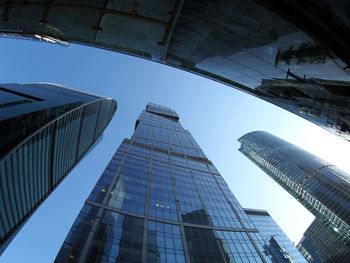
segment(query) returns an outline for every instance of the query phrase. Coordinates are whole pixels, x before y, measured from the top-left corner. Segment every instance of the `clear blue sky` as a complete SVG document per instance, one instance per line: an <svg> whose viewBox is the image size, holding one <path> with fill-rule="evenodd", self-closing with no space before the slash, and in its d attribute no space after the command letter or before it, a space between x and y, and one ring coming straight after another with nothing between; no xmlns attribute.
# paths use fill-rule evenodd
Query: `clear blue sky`
<svg viewBox="0 0 350 263"><path fill-rule="evenodd" d="M348 158L350 151L350 144L312 124L279 108L244 93L210 80L156 63L117 53L74 44L69 48L50 44L24 40L0 39L0 83L18 83L41 82L57 83L65 86L106 96L116 99L119 107L111 123L104 133L104 139L77 166L41 206L25 225L0 258L0 262L20 263L27 262L53 262L54 259L85 200L123 138L130 138L136 119L148 102L153 102L173 108L179 115L182 126L190 131L208 157L218 169L243 207L266 209L289 237L293 241L297 241L312 220L313 216L271 179L238 151L239 145L237 139L246 133L256 130L264 130L295 144L333 163L350 173L350 165Z"/></svg>

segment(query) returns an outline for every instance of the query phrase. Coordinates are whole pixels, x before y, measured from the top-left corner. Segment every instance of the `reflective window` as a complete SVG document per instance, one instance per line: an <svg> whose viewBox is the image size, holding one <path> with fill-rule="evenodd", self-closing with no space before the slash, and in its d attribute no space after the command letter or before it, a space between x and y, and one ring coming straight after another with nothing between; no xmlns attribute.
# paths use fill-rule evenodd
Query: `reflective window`
<svg viewBox="0 0 350 263"><path fill-rule="evenodd" d="M97 208L86 206L84 207L72 228L71 231L57 257L55 262L78 262L79 259L85 262L128 262L137 263L141 262L143 227L143 219L123 215L108 211L104 211L102 218L96 218L97 212ZM85 243L89 234L93 234L93 240L88 244ZM95 226L96 221L97 227L93 233L90 229Z"/></svg>
<svg viewBox="0 0 350 263"><path fill-rule="evenodd" d="M183 248L180 230L179 226L161 223L160 222L148 221L147 258L147 262L152 263L156 262L163 263L184 263L185 261Z"/></svg>
<svg viewBox="0 0 350 263"><path fill-rule="evenodd" d="M234 212L227 201L225 197L222 193L214 178L212 177L216 175L214 175L197 171L193 171L194 176L199 189L200 194L214 226L230 227L235 228L242 228Z"/></svg>
<svg viewBox="0 0 350 263"><path fill-rule="evenodd" d="M190 259L191 263L216 263L214 262L221 263L225 261L219 247L219 244L216 239L213 230L204 229L198 228L185 227L185 232Z"/></svg>
<svg viewBox="0 0 350 263"><path fill-rule="evenodd" d="M131 155L128 155L126 158L118 176L116 183L113 189L110 194L110 198L108 202L108 206L139 214L144 214L146 198L148 175L149 163L149 159L139 157ZM102 191L106 191L106 189L102 189Z"/></svg>
<svg viewBox="0 0 350 263"><path fill-rule="evenodd" d="M177 221L178 219L175 200L172 178L170 170L170 165L155 161L152 161L152 168L151 177L150 192L149 211L149 215L153 217L160 218Z"/></svg>
<svg viewBox="0 0 350 263"><path fill-rule="evenodd" d="M306 261L295 246L293 244L272 218L272 217L265 213L255 214L248 211L247 213L249 218L253 221L255 227L259 230L259 234L265 245L263 246L268 248L270 252L277 260L282 261L288 258L293 262L302 262L306 263Z"/></svg>
<svg viewBox="0 0 350 263"><path fill-rule="evenodd" d="M263 262L259 256L257 252L247 234L243 232L221 231L215 231L219 237L220 241L223 245L224 250L232 262L252 262L254 263Z"/></svg>
<svg viewBox="0 0 350 263"><path fill-rule="evenodd" d="M173 166L173 171L175 179L177 192L179 200L181 214L183 222L198 224L207 225L209 224L209 220L204 209L199 195L189 170L184 168Z"/></svg>

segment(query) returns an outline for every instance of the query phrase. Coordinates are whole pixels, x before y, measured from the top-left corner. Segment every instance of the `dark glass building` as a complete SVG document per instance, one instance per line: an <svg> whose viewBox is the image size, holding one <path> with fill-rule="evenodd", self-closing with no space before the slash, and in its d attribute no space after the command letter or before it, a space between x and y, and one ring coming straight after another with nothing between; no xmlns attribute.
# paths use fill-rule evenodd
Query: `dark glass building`
<svg viewBox="0 0 350 263"><path fill-rule="evenodd" d="M116 111L117 105L115 100L66 88L52 84L0 84L0 223L0 255L18 231L38 207L92 147L102 138L102 134Z"/></svg>
<svg viewBox="0 0 350 263"><path fill-rule="evenodd" d="M69 46L68 42L84 44L132 55L147 59L185 70L220 82L248 93L287 109L292 112L306 111L300 107L310 107L309 103L317 108L308 111L322 110L318 103L327 100L322 90L314 89L319 100L313 104L311 99L305 105L300 101L291 109L255 87L265 85L263 80L288 79L296 81L318 79L337 81L350 81L349 71L350 61L350 3L345 0L272 1L266 0L229 0L213 1L179 0L129 1L125 0L113 1L109 0L99 1L64 0L42 1L29 0L25 1L4 1L0 2L1 17L0 26L0 36L32 39ZM328 122L325 116L309 118L307 114L299 115L348 139L349 141L349 115L342 106L334 108ZM347 103L349 99L348 88L339 84L337 94L341 93ZM283 86L284 94L292 100L295 94Z"/></svg>
<svg viewBox="0 0 350 263"><path fill-rule="evenodd" d="M307 260L309 262L322 262L341 263L348 262L350 258L350 246L339 240L337 236L337 232L333 229L327 226L319 220L315 219L306 231L297 246L299 250Z"/></svg>
<svg viewBox="0 0 350 263"><path fill-rule="evenodd" d="M263 79L262 84L255 89L264 94L261 98L285 109L318 125L333 133L342 137L350 141L350 90L350 81L336 81L312 78L308 79L301 79L297 77L294 79Z"/></svg>
<svg viewBox="0 0 350 263"><path fill-rule="evenodd" d="M247 209L245 208L244 210L248 216L252 221L255 227L258 229L261 236L265 243L265 245L271 252L276 259L276 262L285 263L296 263L307 262L303 256L293 244L290 240L269 214L266 210Z"/></svg>
<svg viewBox="0 0 350 263"><path fill-rule="evenodd" d="M227 185L212 163L205 155L190 133L181 126L178 115L171 109L150 103L137 119L134 133L130 139L124 139L89 196L56 257L56 263L67 262L179 262L211 262L276 262L261 236L229 189Z"/></svg>
<svg viewBox="0 0 350 263"><path fill-rule="evenodd" d="M349 245L350 235L350 176L333 165L298 147L268 133L259 131L246 134L238 140L241 144L240 151L270 176L310 211L320 221L328 228L332 229L339 240Z"/></svg>

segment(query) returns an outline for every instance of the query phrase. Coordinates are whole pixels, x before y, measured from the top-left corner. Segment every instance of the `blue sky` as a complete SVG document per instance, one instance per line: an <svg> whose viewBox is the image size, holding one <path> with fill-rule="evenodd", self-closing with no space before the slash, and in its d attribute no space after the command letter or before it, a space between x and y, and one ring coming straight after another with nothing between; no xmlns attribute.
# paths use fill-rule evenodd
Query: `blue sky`
<svg viewBox="0 0 350 263"><path fill-rule="evenodd" d="M256 130L264 130L301 147L339 166L346 171L350 171L348 159L350 144L318 127L273 105L219 83L176 69L130 56L99 49L74 44L68 47L26 40L0 39L0 83L18 83L41 82L57 83L65 86L114 98L118 103L118 110L111 123L104 133L104 138L77 166L41 206L25 225L0 258L0 262L20 263L25 262L53 262L56 255L83 204L105 167L123 139L131 137L136 119L148 102L153 102L173 108L178 114L183 127L190 131L208 157L218 169L243 207L266 209L286 233L292 241L297 241L312 220L312 215L271 179L238 151L239 145L237 139L244 134Z"/></svg>

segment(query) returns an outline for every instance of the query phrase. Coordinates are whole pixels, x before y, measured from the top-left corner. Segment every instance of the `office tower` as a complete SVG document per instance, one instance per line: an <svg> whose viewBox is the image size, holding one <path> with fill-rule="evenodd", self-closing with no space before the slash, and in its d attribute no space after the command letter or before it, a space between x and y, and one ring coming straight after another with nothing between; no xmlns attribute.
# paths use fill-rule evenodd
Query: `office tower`
<svg viewBox="0 0 350 263"><path fill-rule="evenodd" d="M172 109L150 103L137 119L134 132L131 139L124 139L89 196L57 255L55 262L191 262L271 262L273 255L264 247L264 242L220 175L188 131L181 126L178 115Z"/></svg>
<svg viewBox="0 0 350 263"><path fill-rule="evenodd" d="M102 133L110 121L116 110L117 104L115 100L70 89L52 84L0 84L0 223L0 255L26 221L40 205L75 166L102 137Z"/></svg>
<svg viewBox="0 0 350 263"><path fill-rule="evenodd" d="M318 219L315 219L304 233L302 238L298 244L297 247L299 250L308 261L309 262L324 262L341 263L348 262L350 257L350 246L338 239L337 234L333 229L328 227Z"/></svg>
<svg viewBox="0 0 350 263"><path fill-rule="evenodd" d="M266 245L278 262L284 263L303 262L307 263L303 256L280 228L267 211L263 210L250 209L244 208L245 212L251 220L256 228L258 229L261 236Z"/></svg>
<svg viewBox="0 0 350 263"><path fill-rule="evenodd" d="M238 140L241 144L240 151L279 184L302 204L322 222L336 233L338 239L342 240L349 244L350 236L350 176L333 165L302 149L268 133L260 131L254 131L243 136Z"/></svg>
<svg viewBox="0 0 350 263"><path fill-rule="evenodd" d="M69 42L83 44L128 54L185 70L212 79L260 98L265 99L264 93L259 92L256 88L265 79L284 79L289 77L297 80L314 78L330 80L349 81L350 57L350 29L349 2L344 0L321 1L317 0L301 1L235 0L207 1L184 0L156 1L87 1L79 2L71 0L47 1L26 0L28 1L4 1L0 6L2 17L0 24L0 36L32 39L69 46ZM335 121L330 121L334 127L344 138L343 123L348 124L350 118L346 115L339 128ZM300 115L305 118L327 128L323 119L309 118L305 115ZM321 91L317 91L319 99L327 99ZM337 116L343 114L339 108Z"/></svg>

